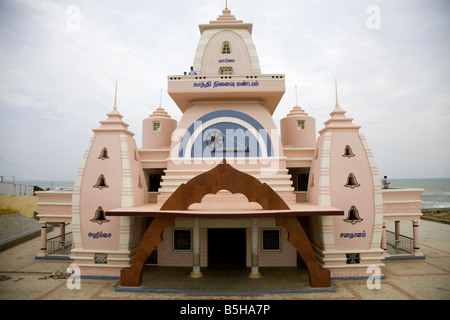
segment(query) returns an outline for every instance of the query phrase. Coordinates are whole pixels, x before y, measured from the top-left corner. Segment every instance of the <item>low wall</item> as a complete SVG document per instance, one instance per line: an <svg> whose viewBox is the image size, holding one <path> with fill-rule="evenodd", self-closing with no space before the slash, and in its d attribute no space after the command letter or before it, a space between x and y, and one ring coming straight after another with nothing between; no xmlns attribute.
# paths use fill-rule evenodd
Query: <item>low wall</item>
<svg viewBox="0 0 450 320"><path fill-rule="evenodd" d="M34 194L34 186L19 184L0 182L0 195L22 196L33 196Z"/></svg>

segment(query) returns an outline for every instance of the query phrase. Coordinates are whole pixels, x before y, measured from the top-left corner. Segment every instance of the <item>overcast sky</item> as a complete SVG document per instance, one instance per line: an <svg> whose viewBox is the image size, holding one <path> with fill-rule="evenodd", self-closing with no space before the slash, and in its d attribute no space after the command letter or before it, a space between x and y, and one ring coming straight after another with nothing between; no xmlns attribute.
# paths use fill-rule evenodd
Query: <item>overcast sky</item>
<svg viewBox="0 0 450 320"><path fill-rule="evenodd" d="M225 0L70 0L0 0L0 175L6 179L27 180L74 180L92 132L113 108L115 84L118 80L118 109L134 133L138 147L142 144L142 120L150 115L160 104L160 93L163 88L162 106L178 121L182 114L167 93L167 76L186 72L192 64L200 35L198 25L215 20L225 7ZM298 85L298 102L308 114L316 118L317 132L323 127L335 105L334 78L338 78L339 104L362 130L373 152L380 174L393 178L437 178L450 177L450 11L450 1L446 0L238 0L228 0L228 7L237 18L253 24L253 36L263 73L286 74L286 92L274 115L276 123L289 112L296 103L295 85Z"/></svg>

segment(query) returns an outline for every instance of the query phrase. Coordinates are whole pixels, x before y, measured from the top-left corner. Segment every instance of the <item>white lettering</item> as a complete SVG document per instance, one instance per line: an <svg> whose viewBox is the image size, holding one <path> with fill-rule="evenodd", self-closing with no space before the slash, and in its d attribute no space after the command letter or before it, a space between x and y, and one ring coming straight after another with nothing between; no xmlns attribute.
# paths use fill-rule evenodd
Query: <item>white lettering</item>
<svg viewBox="0 0 450 320"><path fill-rule="evenodd" d="M373 15L369 16L366 22L368 29L372 30L375 29L381 29L381 14L380 7L376 5L372 5L367 8L367 14L371 14Z"/></svg>
<svg viewBox="0 0 450 320"><path fill-rule="evenodd" d="M366 284L368 289L371 290L375 290L373 289L380 290L381 288L381 269L377 266L372 265L368 267L366 273L372 273L368 278Z"/></svg>

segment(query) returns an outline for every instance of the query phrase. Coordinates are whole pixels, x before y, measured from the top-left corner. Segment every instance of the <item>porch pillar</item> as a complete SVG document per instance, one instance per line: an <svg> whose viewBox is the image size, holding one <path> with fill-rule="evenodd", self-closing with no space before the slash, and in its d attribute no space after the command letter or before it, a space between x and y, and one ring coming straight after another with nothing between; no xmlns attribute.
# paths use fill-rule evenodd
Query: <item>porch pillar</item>
<svg viewBox="0 0 450 320"><path fill-rule="evenodd" d="M400 221L395 221L395 246L397 247L399 246L400 236Z"/></svg>
<svg viewBox="0 0 450 320"><path fill-rule="evenodd" d="M61 222L63 223L60 223L60 241L64 242L65 240L65 222Z"/></svg>
<svg viewBox="0 0 450 320"><path fill-rule="evenodd" d="M258 233L258 219L253 217L252 221L251 238L252 238L251 251L251 272L249 276L251 278L260 278L261 276L260 272L259 272L258 251L258 242L259 244L258 238L259 240Z"/></svg>
<svg viewBox="0 0 450 320"><path fill-rule="evenodd" d="M415 220L412 221L413 225L413 246L414 254L416 254L420 253L420 249L419 232L419 221Z"/></svg>
<svg viewBox="0 0 450 320"><path fill-rule="evenodd" d="M200 270L200 235L199 218L198 218L193 219L193 270L190 275L190 277L194 278L198 278L202 277L202 274Z"/></svg>
<svg viewBox="0 0 450 320"><path fill-rule="evenodd" d="M385 252L387 250L387 246L386 233L386 224L387 223L383 222L382 230L381 241L381 250L382 248Z"/></svg>
<svg viewBox="0 0 450 320"><path fill-rule="evenodd" d="M41 237L40 252L38 253L38 257L39 256L45 257L47 253L47 223L45 222L41 222Z"/></svg>

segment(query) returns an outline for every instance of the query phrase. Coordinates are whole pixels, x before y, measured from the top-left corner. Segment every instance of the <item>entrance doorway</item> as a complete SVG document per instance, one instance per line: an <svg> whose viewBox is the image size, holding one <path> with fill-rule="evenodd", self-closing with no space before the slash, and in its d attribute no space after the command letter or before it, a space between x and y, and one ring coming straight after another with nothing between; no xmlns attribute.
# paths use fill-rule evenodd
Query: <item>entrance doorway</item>
<svg viewBox="0 0 450 320"><path fill-rule="evenodd" d="M218 229L212 228L208 230L208 266L209 268L225 270L233 269L234 270L246 268L246 229L242 228L236 229Z"/></svg>

